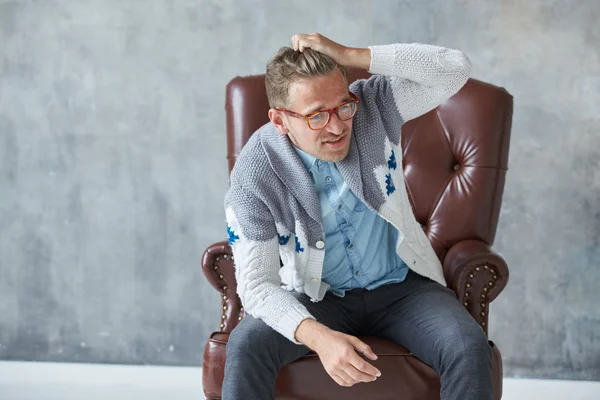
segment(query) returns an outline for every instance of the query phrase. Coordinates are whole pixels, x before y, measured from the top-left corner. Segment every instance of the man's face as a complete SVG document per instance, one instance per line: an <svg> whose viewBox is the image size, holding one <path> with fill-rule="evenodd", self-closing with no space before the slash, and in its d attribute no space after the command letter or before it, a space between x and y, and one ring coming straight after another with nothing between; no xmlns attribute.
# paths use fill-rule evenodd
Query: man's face
<svg viewBox="0 0 600 400"><path fill-rule="evenodd" d="M335 113L331 115L328 123L324 128L317 130L310 129L305 119L293 117L282 112L271 109L268 114L281 134L287 134L293 144L300 149L317 158L324 161L336 162L345 158L348 154L352 129L352 119L341 121ZM349 95L348 87L340 70L336 68L329 75L298 80L290 85L288 110L305 115L321 110L335 108L345 102L352 100Z"/></svg>

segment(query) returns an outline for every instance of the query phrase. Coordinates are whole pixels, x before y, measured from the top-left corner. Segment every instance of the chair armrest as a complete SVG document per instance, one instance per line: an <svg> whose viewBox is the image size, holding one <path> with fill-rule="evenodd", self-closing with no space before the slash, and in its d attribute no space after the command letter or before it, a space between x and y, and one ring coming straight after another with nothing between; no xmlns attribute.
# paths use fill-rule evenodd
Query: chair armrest
<svg viewBox="0 0 600 400"><path fill-rule="evenodd" d="M487 335L488 327L489 303L496 298L505 287L509 276L508 266L502 257L493 251L486 243L476 240L464 240L451 247L444 260L444 274L449 288L454 290L460 302L464 304L468 311L482 327Z"/></svg>
<svg viewBox="0 0 600 400"><path fill-rule="evenodd" d="M207 248L202 257L202 269L209 282L221 295L221 311L220 332L225 332L230 333L244 316L244 311L240 300L236 292L235 268L234 261L231 249L227 241L224 241L213 244Z"/></svg>

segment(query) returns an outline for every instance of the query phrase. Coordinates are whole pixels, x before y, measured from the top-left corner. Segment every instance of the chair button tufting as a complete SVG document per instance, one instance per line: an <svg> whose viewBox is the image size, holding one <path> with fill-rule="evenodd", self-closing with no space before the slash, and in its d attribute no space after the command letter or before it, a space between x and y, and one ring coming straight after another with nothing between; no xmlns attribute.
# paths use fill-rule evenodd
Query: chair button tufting
<svg viewBox="0 0 600 400"><path fill-rule="evenodd" d="M454 171L459 171L461 168L460 164L455 164L454 167Z"/></svg>
<svg viewBox="0 0 600 400"><path fill-rule="evenodd" d="M318 249L323 249L325 247L325 243L322 241L317 241L315 245L317 248Z"/></svg>

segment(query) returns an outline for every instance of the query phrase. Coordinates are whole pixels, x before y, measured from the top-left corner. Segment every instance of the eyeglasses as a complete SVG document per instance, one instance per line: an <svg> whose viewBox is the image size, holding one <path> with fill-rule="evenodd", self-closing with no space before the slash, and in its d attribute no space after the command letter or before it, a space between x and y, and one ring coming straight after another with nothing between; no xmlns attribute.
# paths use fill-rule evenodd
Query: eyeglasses
<svg viewBox="0 0 600 400"><path fill-rule="evenodd" d="M332 114L335 113L341 121L345 121L354 117L358 109L359 102L360 102L358 97L352 93L350 93L351 101L345 102L333 109L321 110L305 115L281 108L274 108L277 110L286 113L286 114L296 118L301 118L305 120L311 130L319 130L324 128L329 122Z"/></svg>

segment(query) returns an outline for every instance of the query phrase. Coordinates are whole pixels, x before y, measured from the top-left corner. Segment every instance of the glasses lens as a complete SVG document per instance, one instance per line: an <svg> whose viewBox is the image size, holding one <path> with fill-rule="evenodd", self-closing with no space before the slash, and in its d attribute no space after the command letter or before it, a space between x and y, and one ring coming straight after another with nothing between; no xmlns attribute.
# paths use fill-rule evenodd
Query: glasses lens
<svg viewBox="0 0 600 400"><path fill-rule="evenodd" d="M316 114L310 118L309 119L309 123L311 128L314 129L318 129L322 128L327 124L329 117L329 113L323 112Z"/></svg>
<svg viewBox="0 0 600 400"><path fill-rule="evenodd" d="M349 103L342 106L337 110L337 114L341 120L347 120L351 118L352 118L356 111L356 103Z"/></svg>

